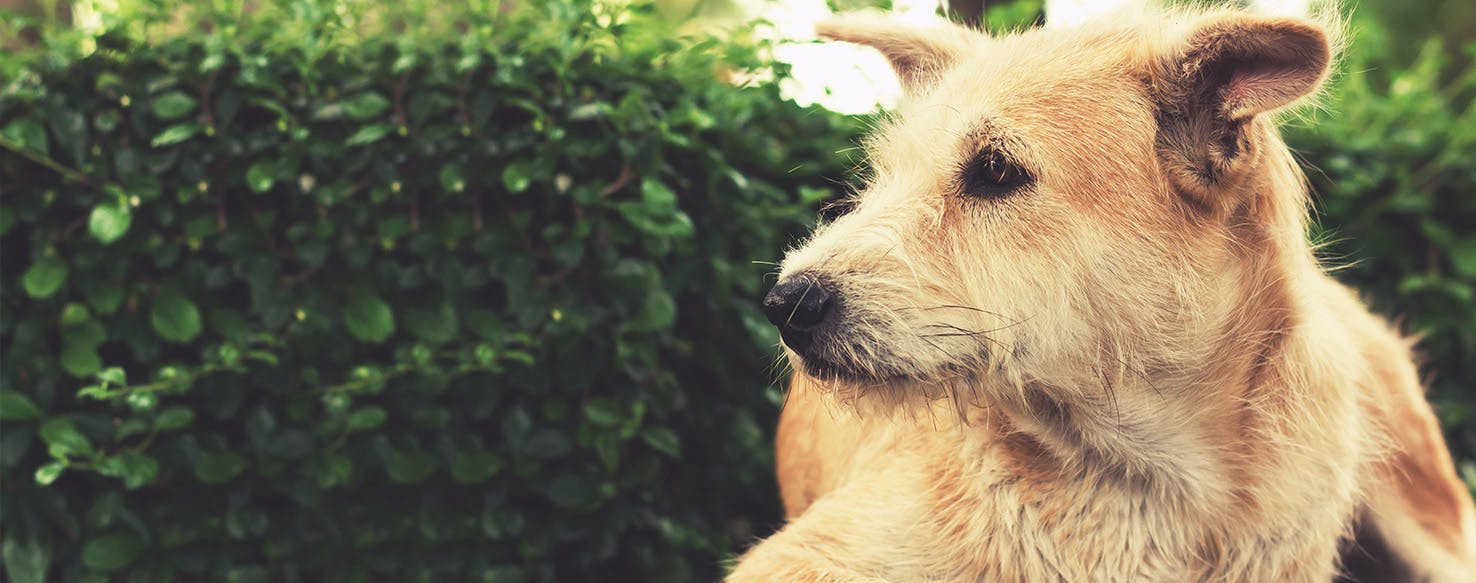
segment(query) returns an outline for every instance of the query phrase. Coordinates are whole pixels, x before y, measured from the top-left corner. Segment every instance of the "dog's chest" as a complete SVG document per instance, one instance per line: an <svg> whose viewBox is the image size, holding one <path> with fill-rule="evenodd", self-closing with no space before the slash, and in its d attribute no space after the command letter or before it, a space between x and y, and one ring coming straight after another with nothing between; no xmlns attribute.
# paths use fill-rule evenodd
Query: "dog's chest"
<svg viewBox="0 0 1476 583"><path fill-rule="evenodd" d="M889 514L906 521L888 530L908 533L907 542L889 547L896 561L882 561L896 571L877 574L888 580L970 581L1168 581L1227 580L1326 580L1332 566L1316 548L1332 541L1306 539L1303 517L1268 523L1260 533L1227 528L1247 511L1231 503L1205 506L1162 492L1146 479L1085 475L1046 464L1033 467L1022 463L1021 451L995 447L959 456L937 456L948 438L935 434L924 447L888 447L895 454L875 467L895 484L896 507L908 510ZM898 481L899 474L912 474Z"/></svg>
<svg viewBox="0 0 1476 583"><path fill-rule="evenodd" d="M948 556L938 557L939 564L965 570L944 576L956 580L1179 581L1196 579L1196 563L1202 563L1201 533L1192 533L1172 501L1155 497L1143 484L1065 481L1044 471L1022 470L1015 460L990 452L971 468L965 463L962 472L938 467L925 491L926 528L936 539L929 547Z"/></svg>

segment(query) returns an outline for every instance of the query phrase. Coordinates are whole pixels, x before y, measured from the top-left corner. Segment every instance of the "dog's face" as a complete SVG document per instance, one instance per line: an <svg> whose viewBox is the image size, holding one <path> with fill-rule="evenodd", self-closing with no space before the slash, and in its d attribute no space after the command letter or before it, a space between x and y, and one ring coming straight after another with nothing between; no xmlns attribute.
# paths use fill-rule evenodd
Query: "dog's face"
<svg viewBox="0 0 1476 583"><path fill-rule="evenodd" d="M1281 146L1260 115L1313 91L1324 76L1330 50L1319 28L1298 21L1208 16L1165 34L1130 27L1033 31L999 39L960 29L916 30L869 19L844 21L821 27L825 36L876 46L891 58L908 91L908 100L867 144L873 176L844 213L786 256L778 284L764 302L797 366L807 374L858 389L873 387L922 392L992 375L1016 385L1033 381L1064 387L1100 379L1108 370L1169 359L1213 323L1217 290L1236 276L1248 222L1272 231L1278 221L1254 195Z"/></svg>

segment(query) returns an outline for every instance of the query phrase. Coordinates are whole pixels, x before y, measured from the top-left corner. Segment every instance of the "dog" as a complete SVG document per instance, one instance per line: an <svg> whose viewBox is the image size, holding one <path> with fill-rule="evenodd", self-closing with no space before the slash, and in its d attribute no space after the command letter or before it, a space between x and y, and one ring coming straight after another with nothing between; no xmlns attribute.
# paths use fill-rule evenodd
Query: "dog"
<svg viewBox="0 0 1476 583"><path fill-rule="evenodd" d="M788 524L741 555L727 577L731 581L1476 581L1476 516L1419 382L1410 342L1327 273L1306 237L1310 198L1303 174L1275 128L1277 114L1317 93L1336 57L1340 27L1335 18L1270 17L1227 8L1127 14L1076 27L1036 29L995 37L953 25L913 26L862 14L821 23L820 36L874 47L889 59L904 88L904 100L865 144L870 171L846 213L822 225L784 260L764 306L796 371L779 425L776 464Z"/></svg>

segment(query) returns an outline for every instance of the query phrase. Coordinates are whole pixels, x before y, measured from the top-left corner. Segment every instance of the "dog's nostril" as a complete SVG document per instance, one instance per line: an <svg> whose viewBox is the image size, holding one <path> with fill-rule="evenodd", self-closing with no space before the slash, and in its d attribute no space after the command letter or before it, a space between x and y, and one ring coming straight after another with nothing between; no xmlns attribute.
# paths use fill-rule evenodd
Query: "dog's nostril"
<svg viewBox="0 0 1476 583"><path fill-rule="evenodd" d="M782 331L807 331L821 324L830 312L834 303L834 295L813 277L798 276L775 286L764 299L763 307L768 320Z"/></svg>

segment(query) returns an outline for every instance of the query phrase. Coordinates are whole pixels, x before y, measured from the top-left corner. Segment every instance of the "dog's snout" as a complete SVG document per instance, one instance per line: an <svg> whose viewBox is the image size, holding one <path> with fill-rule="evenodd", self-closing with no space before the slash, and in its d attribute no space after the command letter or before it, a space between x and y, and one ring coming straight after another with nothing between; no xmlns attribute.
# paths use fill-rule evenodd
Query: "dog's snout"
<svg viewBox="0 0 1476 583"><path fill-rule="evenodd" d="M812 339L814 329L823 323L832 310L836 298L826 284L816 277L806 274L801 274L778 284L764 297L763 308L769 321L779 329L786 344L796 350L804 350Z"/></svg>

